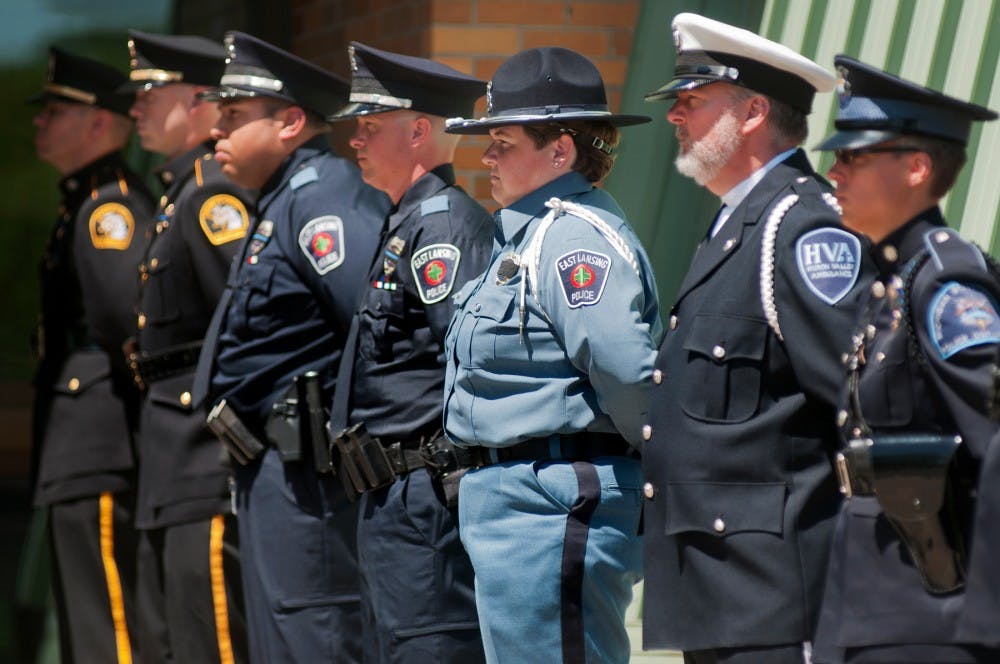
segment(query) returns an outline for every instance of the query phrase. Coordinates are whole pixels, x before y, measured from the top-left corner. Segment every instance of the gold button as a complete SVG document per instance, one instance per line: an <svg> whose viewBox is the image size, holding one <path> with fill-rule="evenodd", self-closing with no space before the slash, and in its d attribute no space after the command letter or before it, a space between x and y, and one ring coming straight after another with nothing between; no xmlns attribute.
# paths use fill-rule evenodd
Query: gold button
<svg viewBox="0 0 1000 664"><path fill-rule="evenodd" d="M837 426L845 426L848 416L848 412L845 410L840 410L837 415Z"/></svg>
<svg viewBox="0 0 1000 664"><path fill-rule="evenodd" d="M720 345L713 346L712 352L713 356L717 359L723 359L726 354L725 348Z"/></svg>
<svg viewBox="0 0 1000 664"><path fill-rule="evenodd" d="M876 360L878 363L882 363L884 361L885 357L885 353L880 351L876 353Z"/></svg>
<svg viewBox="0 0 1000 664"><path fill-rule="evenodd" d="M159 201L159 205L161 208L167 205L168 201L168 199L166 195L162 195Z"/></svg>
<svg viewBox="0 0 1000 664"><path fill-rule="evenodd" d="M174 213L175 207L174 203L170 203L165 209L164 212L168 217L172 217L173 213Z"/></svg>
<svg viewBox="0 0 1000 664"><path fill-rule="evenodd" d="M873 281L871 288L872 295L876 298L881 298L885 296L886 291L885 284L880 281Z"/></svg>
<svg viewBox="0 0 1000 664"><path fill-rule="evenodd" d="M671 330L673 330L677 328L678 324L678 317L675 315L671 315L670 319L669 320L669 326Z"/></svg>
<svg viewBox="0 0 1000 664"><path fill-rule="evenodd" d="M72 391L78 391L80 384L79 378L74 377L69 380L67 385L68 389Z"/></svg>
<svg viewBox="0 0 1000 664"><path fill-rule="evenodd" d="M725 523L721 517L717 517L713 523L713 528L716 532L721 533L725 531L726 527Z"/></svg>
<svg viewBox="0 0 1000 664"><path fill-rule="evenodd" d="M642 438L647 441L651 439L652 435L652 429L651 425L647 424L642 427Z"/></svg>
<svg viewBox="0 0 1000 664"><path fill-rule="evenodd" d="M137 320L137 324L139 329L143 329L145 327L146 321L146 317L144 314L140 313L138 316Z"/></svg>
<svg viewBox="0 0 1000 664"><path fill-rule="evenodd" d="M190 392L186 391L180 395L179 400L182 405L187 406L191 404L192 398Z"/></svg>
<svg viewBox="0 0 1000 664"><path fill-rule="evenodd" d="M652 499L655 494L655 489L654 485L650 482L646 482L643 486L643 492L644 496L648 499Z"/></svg>
<svg viewBox="0 0 1000 664"><path fill-rule="evenodd" d="M662 383L663 375L662 370L656 369L653 373L653 379L654 383L658 385Z"/></svg>
<svg viewBox="0 0 1000 664"><path fill-rule="evenodd" d="M891 262L895 262L898 258L898 250L892 245L886 245L883 249L883 255L886 260Z"/></svg>
<svg viewBox="0 0 1000 664"><path fill-rule="evenodd" d="M877 331L876 327L873 325L868 325L866 328L866 335L869 340L874 339Z"/></svg>
<svg viewBox="0 0 1000 664"><path fill-rule="evenodd" d="M155 269L158 265L158 259L156 258L152 258L149 263L151 269Z"/></svg>

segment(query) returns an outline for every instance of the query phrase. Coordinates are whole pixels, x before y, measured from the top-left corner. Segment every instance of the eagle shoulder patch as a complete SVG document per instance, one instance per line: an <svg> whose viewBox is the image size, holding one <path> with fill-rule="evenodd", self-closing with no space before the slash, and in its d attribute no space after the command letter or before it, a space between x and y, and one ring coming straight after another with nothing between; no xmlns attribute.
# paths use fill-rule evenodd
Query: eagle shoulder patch
<svg viewBox="0 0 1000 664"><path fill-rule="evenodd" d="M249 225L249 217L243 202L233 195L227 194L218 194L210 197L202 204L198 216L201 227L207 238L212 245L221 245L241 238L245 235Z"/></svg>
<svg viewBox="0 0 1000 664"><path fill-rule="evenodd" d="M444 300L450 293L454 285L461 256L461 252L455 245L443 243L424 246L415 251L411 257L410 266L421 301L426 304L433 304Z"/></svg>
<svg viewBox="0 0 1000 664"><path fill-rule="evenodd" d="M600 253L582 249L578 249L562 255L555 262L566 303L571 309L596 304L600 300L606 285L611 265L610 257Z"/></svg>
<svg viewBox="0 0 1000 664"><path fill-rule="evenodd" d="M946 359L964 349L976 345L1000 342L1000 323L995 302L989 295L977 289L952 281L941 286L934 296L927 313L928 333L942 358Z"/></svg>
<svg viewBox="0 0 1000 664"><path fill-rule="evenodd" d="M98 206L91 215L89 219L89 231L93 246L98 249L105 249L124 250L128 248L135 228L134 218L130 210L124 205L120 203L110 202Z"/></svg>
<svg viewBox="0 0 1000 664"><path fill-rule="evenodd" d="M343 220L338 216L328 215L315 218L308 222L300 231L298 238L298 242L302 251L309 260L316 272L322 275L332 271L345 261Z"/></svg>
<svg viewBox="0 0 1000 664"><path fill-rule="evenodd" d="M797 266L803 281L811 292L829 305L834 305L850 292L857 280L861 264L861 245L857 237L841 229L828 227L813 230L801 236L796 242L795 251Z"/></svg>

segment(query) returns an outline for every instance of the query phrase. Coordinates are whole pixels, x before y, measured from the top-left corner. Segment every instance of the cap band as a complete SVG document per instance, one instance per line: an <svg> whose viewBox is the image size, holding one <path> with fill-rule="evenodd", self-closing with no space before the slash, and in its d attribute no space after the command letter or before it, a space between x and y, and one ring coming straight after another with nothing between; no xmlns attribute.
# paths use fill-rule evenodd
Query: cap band
<svg viewBox="0 0 1000 664"><path fill-rule="evenodd" d="M885 129L906 133L928 134L952 139L963 143L967 142L971 125L965 114L940 107L894 99L850 96L841 101L840 111L836 123L836 127L847 129L858 127L869 129Z"/></svg>
<svg viewBox="0 0 1000 664"><path fill-rule="evenodd" d="M351 92L349 101L359 103L393 107L400 108L411 108L413 101L409 99L387 95L372 93Z"/></svg>
<svg viewBox="0 0 1000 664"><path fill-rule="evenodd" d="M279 92L284 88L284 84L281 80L252 75L238 74L226 74L221 77L220 86L243 86L267 89L275 92Z"/></svg>
<svg viewBox="0 0 1000 664"><path fill-rule="evenodd" d="M135 81L168 82L178 82L183 80L183 73L175 71L169 71L161 69L135 69L130 72L129 76L130 80Z"/></svg>
<svg viewBox="0 0 1000 664"><path fill-rule="evenodd" d="M96 103L97 99L97 95L86 91L71 87L52 83L44 85L44 90L48 92L72 99L76 101L92 105Z"/></svg>

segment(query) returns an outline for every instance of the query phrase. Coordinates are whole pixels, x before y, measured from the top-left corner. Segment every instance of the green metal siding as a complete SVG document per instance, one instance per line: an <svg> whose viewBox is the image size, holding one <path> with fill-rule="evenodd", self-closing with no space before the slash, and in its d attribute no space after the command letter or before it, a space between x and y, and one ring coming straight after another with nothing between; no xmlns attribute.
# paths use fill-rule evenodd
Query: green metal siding
<svg viewBox="0 0 1000 664"><path fill-rule="evenodd" d="M676 144L671 126L664 119L669 103L644 103L641 96L669 80L675 59L670 23L674 14L687 10L741 26L778 41L832 69L834 54L846 53L907 78L964 99L1000 110L1000 0L647 0L642 4L621 111L655 116L652 124L623 130L623 148L606 185L624 207L649 252L655 268L662 301L668 306L687 268L691 253L720 203L718 199L674 171ZM969 161L943 205L946 218L966 236L1000 256L1000 121L974 127L969 147ZM836 109L836 94L818 95L810 121L809 149L832 130ZM820 173L831 165L829 154L809 153Z"/></svg>

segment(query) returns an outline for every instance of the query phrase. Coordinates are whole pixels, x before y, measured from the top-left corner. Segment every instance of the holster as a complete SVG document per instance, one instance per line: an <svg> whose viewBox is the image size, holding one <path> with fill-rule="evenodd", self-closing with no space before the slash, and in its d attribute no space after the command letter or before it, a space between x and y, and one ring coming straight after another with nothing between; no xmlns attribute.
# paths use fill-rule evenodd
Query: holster
<svg viewBox="0 0 1000 664"><path fill-rule="evenodd" d="M265 423L265 432L278 451L283 462L300 461L308 456L312 457L314 468L319 473L329 473L332 469L329 454L328 432L326 426L327 414L323 405L322 391L317 372L311 371L293 378L293 384L286 393L285 397L272 405L272 410Z"/></svg>
<svg viewBox="0 0 1000 664"><path fill-rule="evenodd" d="M470 468L479 466L468 449L456 447L441 434L422 445L420 451L427 467L431 469L432 477L440 482L446 501L447 508L455 508L458 504L459 484L463 476Z"/></svg>
<svg viewBox="0 0 1000 664"><path fill-rule="evenodd" d="M233 409L222 398L211 410L206 420L206 424L216 435L238 463L245 465L262 454L265 450L265 446L240 419Z"/></svg>
<svg viewBox="0 0 1000 664"><path fill-rule="evenodd" d="M961 520L949 480L949 474L955 452L962 439L956 435L912 434L908 435L873 436L869 449L875 494L885 515L908 550L927 590L936 594L951 592L963 587L965 580L965 542Z"/></svg>

